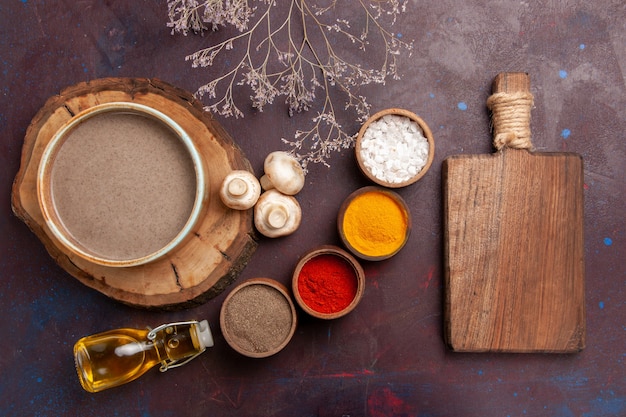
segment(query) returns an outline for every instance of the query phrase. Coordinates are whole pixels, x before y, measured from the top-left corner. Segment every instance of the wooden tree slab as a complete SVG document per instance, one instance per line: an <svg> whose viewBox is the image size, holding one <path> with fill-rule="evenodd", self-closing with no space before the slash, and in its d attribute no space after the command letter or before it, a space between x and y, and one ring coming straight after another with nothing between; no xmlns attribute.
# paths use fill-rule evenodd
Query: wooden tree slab
<svg viewBox="0 0 626 417"><path fill-rule="evenodd" d="M445 159L442 172L444 189L445 327L446 341L452 350L468 352L496 351L501 352L577 352L585 347L585 330L583 216L583 166L581 156L570 153L540 153L506 147L493 155L457 155ZM494 84L494 93L529 93L529 80L526 74L515 73L498 75ZM502 117L516 117L520 115L509 114Z"/></svg>
<svg viewBox="0 0 626 417"><path fill-rule="evenodd" d="M12 209L41 240L50 254L60 266L85 285L123 303L139 307L164 309L185 308L199 304L219 294L234 280L247 263L257 247L251 211L230 210L221 203L218 193L223 178L232 170L241 169L252 171L251 165L235 142L191 94L159 80L134 78L106 78L78 84L49 99L33 119L25 135L20 169L14 181L12 192ZM134 102L152 107L171 117L189 134L206 163L209 194L209 205L196 234L183 245L165 257L149 264L127 268L109 267L91 263L67 251L55 238L46 226L38 203L36 176L43 150L61 126L78 113L96 105L109 102Z"/></svg>

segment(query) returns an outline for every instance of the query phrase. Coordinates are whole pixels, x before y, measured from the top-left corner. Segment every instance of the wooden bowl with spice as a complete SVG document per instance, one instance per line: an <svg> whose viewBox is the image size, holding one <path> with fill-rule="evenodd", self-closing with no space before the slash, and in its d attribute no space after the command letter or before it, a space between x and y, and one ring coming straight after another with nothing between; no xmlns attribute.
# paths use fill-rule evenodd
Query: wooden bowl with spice
<svg viewBox="0 0 626 417"><path fill-rule="evenodd" d="M402 197L393 191L379 186L368 186L359 189L350 194L341 205L337 220L338 231L343 242L350 252L362 259L370 261L378 261L390 258L400 251L407 242L411 229L411 218L409 209Z"/></svg>
<svg viewBox="0 0 626 417"><path fill-rule="evenodd" d="M287 288L279 282L269 278L252 278L240 284L232 290L223 302L220 313L220 326L226 342L236 351L245 356L256 358L268 357L277 353L288 344L295 332L297 321L297 315L294 304Z"/></svg>
<svg viewBox="0 0 626 417"><path fill-rule="evenodd" d="M362 298L365 284L365 274L360 264L354 257L344 250L338 247L330 245L323 245L308 252L301 257L294 271L292 281L293 293L297 303L305 312L314 317L322 319L334 319L344 316L354 310Z"/></svg>
<svg viewBox="0 0 626 417"><path fill-rule="evenodd" d="M360 169L364 175L376 184L391 188L398 188L407 186L414 183L424 176L432 164L434 157L434 139L431 131L427 124L417 115L407 110L396 108L391 108L379 112L370 117L362 126L357 136L355 147L355 154Z"/></svg>

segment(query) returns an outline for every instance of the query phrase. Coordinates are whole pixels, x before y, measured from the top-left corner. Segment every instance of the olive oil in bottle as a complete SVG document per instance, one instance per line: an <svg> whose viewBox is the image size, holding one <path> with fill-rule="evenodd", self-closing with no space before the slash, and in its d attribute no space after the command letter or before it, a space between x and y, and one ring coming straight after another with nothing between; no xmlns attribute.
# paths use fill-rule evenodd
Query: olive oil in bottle
<svg viewBox="0 0 626 417"><path fill-rule="evenodd" d="M193 321L164 324L152 330L128 328L117 329L81 338L74 346L75 363L81 385L86 391L97 392L129 382L137 378L159 363L162 372L174 367L181 366L197 356L207 348L214 345L208 322L205 320L200 322Z"/></svg>

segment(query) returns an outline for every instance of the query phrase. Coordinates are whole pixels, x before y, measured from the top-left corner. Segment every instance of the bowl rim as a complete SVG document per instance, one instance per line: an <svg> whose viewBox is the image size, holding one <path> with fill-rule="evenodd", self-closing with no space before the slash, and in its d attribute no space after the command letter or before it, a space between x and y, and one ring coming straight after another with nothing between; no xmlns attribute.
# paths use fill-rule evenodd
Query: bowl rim
<svg viewBox="0 0 626 417"><path fill-rule="evenodd" d="M249 279L234 287L224 300L220 309L220 318L219 316L220 325L224 338L229 346L240 354L253 358L262 358L271 356L282 350L292 339L297 326L297 313L293 302L286 286L271 278L263 277L258 277ZM241 289L254 285L258 285L271 287L280 293L288 304L291 312L292 322L289 332L285 339L277 346L265 352L252 352L242 348L232 337L225 320L225 313L226 307Z"/></svg>
<svg viewBox="0 0 626 417"><path fill-rule="evenodd" d="M412 227L412 220L410 210L405 200L397 192L381 186L372 185L359 188L347 196L341 204L337 218L337 226L340 237L343 243L350 252L360 259L368 261L380 261L388 259L395 255L405 246L409 239ZM378 256L374 256L365 254L356 249L349 241L345 234L343 227L346 211L350 204L358 197L369 192L376 192L384 194L395 201L399 205L406 215L407 224L404 238L402 244L391 253Z"/></svg>
<svg viewBox="0 0 626 417"><path fill-rule="evenodd" d="M389 188L401 188L413 184L423 177L429 170L434 160L435 148L434 138L431 130L424 120L416 114L408 110L400 108L389 108L380 111L368 118L361 127L357 135L355 142L355 155L360 171L371 181L379 185ZM397 115L406 117L415 122L422 131L429 145L427 161L420 171L414 176L400 183L391 183L380 179L374 176L365 166L361 156L361 145L362 139L368 127L372 124L386 115Z"/></svg>
<svg viewBox="0 0 626 417"><path fill-rule="evenodd" d="M317 318L330 320L342 317L353 311L360 302L363 296L365 287L365 274L363 269L359 262L351 254L337 246L331 245L322 245L308 251L301 256L296 266L292 275L292 290L297 303L307 314ZM353 269L357 283L357 288L355 296L348 306L342 310L331 313L326 313L320 312L310 307L302 298L299 291L299 276L304 265L312 259L322 255L332 255L342 258Z"/></svg>
<svg viewBox="0 0 626 417"><path fill-rule="evenodd" d="M108 102L91 107L78 113L68 120L54 135L43 151L37 173L37 199L46 225L54 237L65 247L73 253L90 262L109 267L129 267L141 265L160 259L182 243L192 231L202 213L205 200L208 194L207 188L206 171L204 167L203 160L194 142L188 133L175 121L163 112L143 104L128 102ZM54 166L54 159L73 129L82 123L98 115L115 112L120 113L133 113L149 117L165 125L182 142L193 162L196 182L194 202L189 216L184 226L173 239L164 246L156 251L136 258L120 259L110 259L92 252L83 247L72 238L70 232L62 226L62 221L57 214L51 194L51 173Z"/></svg>

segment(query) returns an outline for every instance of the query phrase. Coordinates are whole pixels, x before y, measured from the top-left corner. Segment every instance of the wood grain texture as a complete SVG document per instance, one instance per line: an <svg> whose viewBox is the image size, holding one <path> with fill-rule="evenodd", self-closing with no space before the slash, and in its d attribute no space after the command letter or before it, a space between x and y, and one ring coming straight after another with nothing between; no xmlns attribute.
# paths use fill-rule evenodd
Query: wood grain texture
<svg viewBox="0 0 626 417"><path fill-rule="evenodd" d="M12 197L13 212L38 236L57 263L82 283L118 301L138 307L162 309L176 309L194 306L220 294L237 276L245 266L257 247L251 212L230 210L223 205L217 193L223 179L232 169L252 170L250 164L233 140L190 94L159 80L128 78L106 78L78 84L68 88L50 99L33 119L25 135L20 169L13 184ZM190 136L206 164L209 197L205 215L196 227L192 236L180 247L163 258L145 265L125 268L108 267L91 263L71 253L59 244L46 226L38 202L36 190L37 169L44 148L61 126L78 113L95 105L114 101L140 103L161 111L178 123Z"/></svg>
<svg viewBox="0 0 626 417"><path fill-rule="evenodd" d="M584 259L583 232L583 165L581 156L568 153L536 153L525 150L505 148L494 155L464 155L448 157L443 164L445 303L445 335L447 344L454 351L476 352L487 351L510 352L577 352L585 347ZM523 73L520 81L504 77L494 86L494 90L528 88Z"/></svg>

